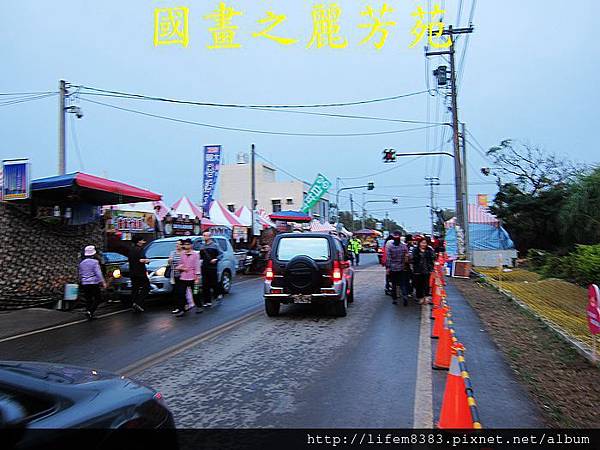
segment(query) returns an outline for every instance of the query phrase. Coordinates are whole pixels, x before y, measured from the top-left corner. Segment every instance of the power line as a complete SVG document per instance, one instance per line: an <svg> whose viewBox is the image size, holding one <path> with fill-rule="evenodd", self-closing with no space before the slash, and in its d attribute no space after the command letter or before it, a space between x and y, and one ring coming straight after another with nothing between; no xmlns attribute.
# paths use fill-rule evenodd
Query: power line
<svg viewBox="0 0 600 450"><path fill-rule="evenodd" d="M48 93L50 94L39 95L13 99L0 102L0 106L8 106L16 104L39 100L51 97L56 95L56 93Z"/></svg>
<svg viewBox="0 0 600 450"><path fill-rule="evenodd" d="M419 156L414 159L407 162L403 164L394 165L394 167L370 174L362 176L350 177L344 177L341 179L346 180L356 180L374 177L379 175L393 171L410 164L424 157L425 156Z"/></svg>
<svg viewBox="0 0 600 450"><path fill-rule="evenodd" d="M303 183L307 183L306 181L286 170L282 168L275 163L257 152L255 152L255 155L271 165L282 172L286 174L292 178Z"/></svg>
<svg viewBox="0 0 600 450"><path fill-rule="evenodd" d="M308 108L331 107L351 106L388 101L419 95L428 91L422 91L381 98L357 101L321 104L295 105L264 105L242 104L232 104L178 100L168 98L135 94L89 87L83 85L78 87L85 90L129 98L134 98L159 101L192 105L205 106L225 107L232 108ZM89 93L82 92L83 95L93 95Z"/></svg>
<svg viewBox="0 0 600 450"><path fill-rule="evenodd" d="M357 115L340 114L324 113L304 111L297 111L285 108L286 109L276 109L272 107L264 107L250 106L244 107L240 106L239 109L247 109L257 111L263 111L283 113L294 114L310 115L326 117L353 119L381 121L399 123L419 124L438 125L445 125L442 123L437 123L421 121L417 120L380 117ZM144 98L133 96L116 95L110 94L86 93L85 92L81 94L124 99L137 100L163 101L150 98ZM234 106L212 105L207 105L196 103L197 102L192 103L181 101L173 101L173 103L200 106L232 107Z"/></svg>
<svg viewBox="0 0 600 450"><path fill-rule="evenodd" d="M441 125L430 125L399 130L395 130L376 132L354 133L303 133L283 132L251 129L223 126L219 125L204 123L181 119L155 114L133 109L121 107L114 105L84 98L79 99L83 101L96 104L115 109L150 117L157 118L174 122L210 128L258 134L313 137L351 137L396 134L421 130L433 127L437 127Z"/></svg>
<svg viewBox="0 0 600 450"><path fill-rule="evenodd" d="M59 92L55 91L43 91L41 92L26 92L6 93L0 93L0 96L22 96L35 95L52 94L56 94Z"/></svg>

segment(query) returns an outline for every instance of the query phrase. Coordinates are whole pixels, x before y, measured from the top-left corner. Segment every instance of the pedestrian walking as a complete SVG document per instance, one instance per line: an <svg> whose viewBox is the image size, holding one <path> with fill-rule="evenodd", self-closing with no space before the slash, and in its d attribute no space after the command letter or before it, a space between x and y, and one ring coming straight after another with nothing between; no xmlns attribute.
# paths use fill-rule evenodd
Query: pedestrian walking
<svg viewBox="0 0 600 450"><path fill-rule="evenodd" d="M176 280L175 289L178 301L178 312L174 315L177 317L185 316L187 303L187 293L188 289L193 289L194 283L198 283L200 272L200 255L192 249L192 243L191 239L185 239L182 242L183 251L179 254L179 263L174 269L178 271L179 275L178 279Z"/></svg>
<svg viewBox="0 0 600 450"><path fill-rule="evenodd" d="M101 288L106 289L106 283L98 260L96 257L97 252L93 245L89 245L85 247L83 260L79 263L79 280L86 303L86 310L85 314L89 320L92 320L96 310L101 300Z"/></svg>
<svg viewBox="0 0 600 450"><path fill-rule="evenodd" d="M387 261L387 246L391 243L393 239L393 235L390 234L385 240L384 242L381 261L382 266L387 267L386 263ZM386 269L385 286L384 291L386 295L391 295L391 283L389 274Z"/></svg>
<svg viewBox="0 0 600 450"><path fill-rule="evenodd" d="M407 234L405 238L405 242L408 248L409 252L409 264L405 264L404 270L407 284L408 296L413 299L415 298L415 291L413 279L412 262L412 253L416 247L414 243L413 237L411 234Z"/></svg>
<svg viewBox="0 0 600 450"><path fill-rule="evenodd" d="M398 288L400 288L404 306L408 306L408 291L407 287L406 274L403 267L409 263L408 254L408 247L401 240L401 234L398 230L393 233L393 239L385 248L387 254L386 261L386 272L389 276L391 287L392 303L397 305L398 293Z"/></svg>
<svg viewBox="0 0 600 450"><path fill-rule="evenodd" d="M141 235L134 235L132 239L133 247L130 251L128 256L132 288L132 308L134 312L144 312L144 308L145 300L150 290L150 286L146 266L151 261L145 257L144 247L147 242Z"/></svg>
<svg viewBox="0 0 600 450"><path fill-rule="evenodd" d="M181 261L181 254L183 251L183 239L181 239L176 242L176 248L170 254L169 258L170 278L170 282L173 287L173 291L175 299L175 309L170 313L175 314L180 313L179 305L179 301L177 297L177 292L175 286L176 286L181 274L177 268ZM192 309L196 306L193 297L193 289L188 288L186 291L186 303L185 310L187 311ZM196 312L200 313L203 311L201 307Z"/></svg>
<svg viewBox="0 0 600 450"><path fill-rule="evenodd" d="M422 237L418 242L417 246L413 251L412 255L413 275L413 279L416 291L416 297L420 305L421 304L425 304L428 290L430 276L433 271L434 265L434 253L425 237Z"/></svg>
<svg viewBox="0 0 600 450"><path fill-rule="evenodd" d="M354 265L359 266L360 262L360 252L362 249L362 245L359 239L355 237L353 237L349 239L348 249L351 254L351 259L352 265Z"/></svg>
<svg viewBox="0 0 600 450"><path fill-rule="evenodd" d="M219 300L223 298L219 285L218 278L218 262L223 258L223 251L212 237L212 233L208 231L203 233L203 243L200 248L202 282L203 304L208 307L212 306L212 300L215 298Z"/></svg>

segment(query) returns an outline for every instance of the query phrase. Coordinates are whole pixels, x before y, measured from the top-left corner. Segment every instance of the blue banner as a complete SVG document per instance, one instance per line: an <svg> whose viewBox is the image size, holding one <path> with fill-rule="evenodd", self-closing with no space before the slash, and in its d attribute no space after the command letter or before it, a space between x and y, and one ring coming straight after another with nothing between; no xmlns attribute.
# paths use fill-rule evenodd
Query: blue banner
<svg viewBox="0 0 600 450"><path fill-rule="evenodd" d="M29 163L27 159L22 159L18 160L3 160L2 181L2 197L3 200L20 200L29 198Z"/></svg>
<svg viewBox="0 0 600 450"><path fill-rule="evenodd" d="M204 216L207 217L209 212L217 182L220 167L221 155L221 145L204 146L204 165L203 188L202 208Z"/></svg>

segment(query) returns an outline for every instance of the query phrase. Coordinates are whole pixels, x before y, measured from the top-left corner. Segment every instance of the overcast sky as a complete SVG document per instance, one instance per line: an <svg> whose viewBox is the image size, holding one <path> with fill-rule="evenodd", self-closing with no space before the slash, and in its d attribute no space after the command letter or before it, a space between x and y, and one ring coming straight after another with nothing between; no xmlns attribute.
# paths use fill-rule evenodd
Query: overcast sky
<svg viewBox="0 0 600 450"><path fill-rule="evenodd" d="M218 1L198 0L157 1L139 0L71 1L5 0L2 8L0 93L55 91L61 78L75 85L196 101L243 104L312 104L375 99L426 90L431 71L442 62L432 57L427 72L422 43L411 49L414 8L436 1L388 0L394 11L384 17L397 22L380 51L371 43L358 44L368 31L357 26L368 21L360 14L368 4L381 9L382 1L341 0L340 35L348 41L346 49L306 48L312 36L311 1L227 1L244 15L233 18L241 48L209 50L211 22L202 18L218 7ZM390 216L412 230L428 230L429 191L423 177L439 175L442 185L436 189L436 206L453 207L453 162L448 156L404 159L387 173L368 176L394 167L381 162L381 150L392 147L399 151L431 151L441 144L444 150L451 150L449 129L442 140L444 126L402 133L346 137L311 137L252 134L172 122L113 109L83 101L87 99L154 114L220 126L293 133L347 134L402 130L420 125L240 109L187 106L81 95L84 119L68 118L67 171L81 170L161 192L169 204L184 194L199 200L202 187L202 145L223 144L227 161L234 162L236 152L247 151L254 142L259 153L295 175L311 182L319 171L331 179L361 177L342 181L347 186L374 180L378 188L369 195L370 200L400 197L400 205L372 204L375 216L390 211ZM477 1L473 23L475 28L466 52L459 92L459 115L484 151L506 138L521 139L582 162L598 162L598 48L595 31L597 14L592 1L565 2L560 0ZM0 158L29 157L35 178L57 173L58 100L56 96L36 101L0 106ZM441 97L426 94L360 106L313 109L305 111L437 122L449 121ZM189 7L189 46L153 46L154 7ZM476 145L468 145L470 199L478 193L494 194L493 180L479 175L479 167L489 166ZM268 10L288 17L272 34L299 39L297 44L284 46L264 38L251 36ZM457 25L458 0L446 0L444 23ZM473 0L463 1L460 26L466 25ZM459 60L466 40L461 37L457 46Z"/></svg>

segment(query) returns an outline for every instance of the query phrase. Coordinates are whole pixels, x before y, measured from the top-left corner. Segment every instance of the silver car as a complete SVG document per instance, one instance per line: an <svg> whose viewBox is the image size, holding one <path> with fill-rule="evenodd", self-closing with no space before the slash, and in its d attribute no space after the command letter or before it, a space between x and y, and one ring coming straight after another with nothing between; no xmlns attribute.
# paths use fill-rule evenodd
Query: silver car
<svg viewBox="0 0 600 450"><path fill-rule="evenodd" d="M150 262L147 266L147 270L150 283L150 290L149 295L154 296L166 295L172 293L173 287L169 278L165 276L167 271L168 259L172 251L174 251L178 240L183 239L191 239L193 244L193 249L198 251L203 243L203 237L199 236L186 236L184 237L173 237L155 240L148 244L145 248L145 253ZM232 247L230 243L225 237L219 236L212 237L223 251L223 257L218 263L217 269L218 273L218 278L223 293L228 294L231 288L233 279L236 272L237 261ZM115 288L118 294L123 295L131 295L131 281L129 277L129 269L128 264L124 264L121 268L121 277L115 281Z"/></svg>

